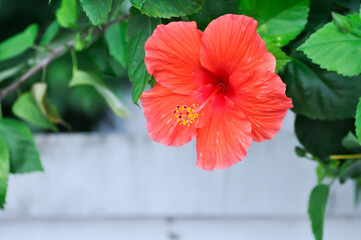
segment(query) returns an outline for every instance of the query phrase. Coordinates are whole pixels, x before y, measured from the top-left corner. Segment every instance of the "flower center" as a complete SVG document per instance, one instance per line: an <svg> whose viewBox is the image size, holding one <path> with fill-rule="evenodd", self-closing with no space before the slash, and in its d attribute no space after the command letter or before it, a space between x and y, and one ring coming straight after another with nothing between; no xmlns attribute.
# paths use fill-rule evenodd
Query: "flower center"
<svg viewBox="0 0 361 240"><path fill-rule="evenodd" d="M194 104L190 107L186 105L180 106L182 105L177 105L176 107L172 112L176 120L179 124L180 125L182 125L190 127L190 125L196 122L199 117L199 113L196 110L196 108L200 105L198 104Z"/></svg>
<svg viewBox="0 0 361 240"><path fill-rule="evenodd" d="M226 92L227 88L229 88L229 85L228 85L221 80L220 81L216 86L219 90L220 93L221 91L224 95Z"/></svg>

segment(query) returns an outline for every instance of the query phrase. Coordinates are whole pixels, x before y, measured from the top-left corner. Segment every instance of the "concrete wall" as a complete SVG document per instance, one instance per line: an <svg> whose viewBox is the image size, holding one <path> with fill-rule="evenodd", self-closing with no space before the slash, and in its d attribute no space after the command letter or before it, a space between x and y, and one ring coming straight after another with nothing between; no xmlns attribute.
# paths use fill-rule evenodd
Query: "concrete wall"
<svg viewBox="0 0 361 240"><path fill-rule="evenodd" d="M49 239L157 239L207 240L214 239L252 239L303 240L312 239L310 227L306 214L308 197L312 187L316 184L315 163L295 156L293 148L298 143L293 133L293 115L289 114L286 118L284 128L273 140L262 143L253 143L245 160L226 170L207 172L195 167L196 156L195 142L179 148L165 147L150 140L146 134L143 120L119 122L118 128L123 128L123 133L103 134L73 134L39 135L36 138L46 172L10 176L6 210L0 213L0 239L32 239L36 240ZM353 206L353 185L349 182L342 186L335 183L330 196L325 231L325 240L354 240L361 238L361 208Z"/></svg>

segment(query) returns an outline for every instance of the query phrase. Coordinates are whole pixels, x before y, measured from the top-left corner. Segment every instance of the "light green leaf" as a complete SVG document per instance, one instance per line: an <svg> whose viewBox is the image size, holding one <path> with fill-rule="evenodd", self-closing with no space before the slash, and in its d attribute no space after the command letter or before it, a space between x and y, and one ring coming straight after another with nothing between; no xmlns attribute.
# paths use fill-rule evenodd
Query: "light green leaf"
<svg viewBox="0 0 361 240"><path fill-rule="evenodd" d="M359 102L357 106L356 114L355 118L356 118L355 124L356 130L356 136L357 136L360 143L361 143L361 99L360 97Z"/></svg>
<svg viewBox="0 0 361 240"><path fill-rule="evenodd" d="M78 13L77 1L73 0L62 0L61 2L61 6L56 12L56 18L60 26L64 27L65 28L74 27L77 21Z"/></svg>
<svg viewBox="0 0 361 240"><path fill-rule="evenodd" d="M310 2L309 0L271 0L273 1L265 0L241 0L240 5L240 13L253 17L259 22L258 29L259 34L264 38L265 37L277 44L279 46L283 46L298 36L305 27L307 20Z"/></svg>
<svg viewBox="0 0 361 240"><path fill-rule="evenodd" d="M73 76L70 82L69 86L72 87L82 85L86 85L94 87L99 93L102 97L103 96L106 101L113 112L119 117L125 117L130 116L128 109L125 106L114 94L113 92L108 89L101 79L96 76L96 75L86 72L78 70L74 70L73 72Z"/></svg>
<svg viewBox="0 0 361 240"><path fill-rule="evenodd" d="M100 26L106 19L108 15L111 10L112 4L112 0L80 0L81 4L82 7L84 11L89 18L93 25L97 25Z"/></svg>
<svg viewBox="0 0 361 240"><path fill-rule="evenodd" d="M20 64L10 68L4 70L0 72L0 82L1 82L10 78L14 76L18 73L25 68L26 64L24 63L20 63Z"/></svg>
<svg viewBox="0 0 361 240"><path fill-rule="evenodd" d="M22 94L12 106L12 110L14 114L15 115L23 120L35 125L41 127L55 131L57 131L57 127L49 120L46 117L41 111L34 97L31 93L32 92L27 92L23 94Z"/></svg>
<svg viewBox="0 0 361 240"><path fill-rule="evenodd" d="M342 146L348 149L361 149L361 145L356 136L350 131L343 139L342 142Z"/></svg>
<svg viewBox="0 0 361 240"><path fill-rule="evenodd" d="M32 46L34 44L37 34L38 30L38 26L36 24L32 24L28 27L22 32L11 37L0 43L0 61L14 57L22 53Z"/></svg>
<svg viewBox="0 0 361 240"><path fill-rule="evenodd" d="M201 9L204 0L131 0L132 5L137 8L143 13L151 17L169 18L174 17L184 16L196 13Z"/></svg>
<svg viewBox="0 0 361 240"><path fill-rule="evenodd" d="M7 187L8 177L10 169L10 159L9 152L8 148L5 143L1 138L0 141L0 209L3 209L6 202L6 197Z"/></svg>
<svg viewBox="0 0 361 240"><path fill-rule="evenodd" d="M123 21L119 23L111 25L107 30L105 34L105 38L109 49L110 55L114 57L125 69L126 66L128 44L126 40L127 34L127 29L128 25L127 22Z"/></svg>
<svg viewBox="0 0 361 240"><path fill-rule="evenodd" d="M361 18L360 14L355 14L346 16L351 29L347 32L340 32L333 22L327 24L317 31L302 45L297 49L302 51L315 63L320 64L321 67L331 71L336 71L341 74L347 76L355 76L361 74Z"/></svg>
<svg viewBox="0 0 361 240"><path fill-rule="evenodd" d="M145 89L146 85L151 78L147 71L144 61L145 53L144 46L146 41L151 35L156 26L161 23L160 19L150 18L144 15L139 14L137 15L132 15L129 20L128 27L128 40L129 44L127 58L128 72L129 78L133 85L132 99L134 103L137 103L141 95Z"/></svg>
<svg viewBox="0 0 361 240"><path fill-rule="evenodd" d="M350 153L350 150L343 147L342 142L343 138L347 135L349 131L353 130L354 126L353 127L354 122L353 119L340 120L336 121L327 121L313 120L308 118L301 115L297 115L295 123L295 132L297 137L301 144L305 147L308 152L322 160L324 159L328 159L330 155L346 154Z"/></svg>
<svg viewBox="0 0 361 240"><path fill-rule="evenodd" d="M0 137L6 144L10 152L10 173L24 173L36 171L43 171L38 151L33 138L32 134L28 128L22 123L16 120L7 118L0 118Z"/></svg>
<svg viewBox="0 0 361 240"><path fill-rule="evenodd" d="M316 240L322 240L323 236L323 229L325 212L327 204L329 193L330 188L329 185L322 184L318 184L312 191L309 200L309 205L308 212L312 225L312 230Z"/></svg>
<svg viewBox="0 0 361 240"><path fill-rule="evenodd" d="M284 69L280 73L281 79L286 83L287 87L286 92L287 96L292 98L294 107L292 110L299 114L301 114L313 119L328 120L334 120L355 117L356 108L361 91L361 77L351 77L353 78L344 77L336 73L320 69L318 65L313 64L302 58L293 58L291 62L286 65Z"/></svg>
<svg viewBox="0 0 361 240"><path fill-rule="evenodd" d="M48 27L45 32L41 39L40 44L42 45L46 45L50 43L53 39L57 33L59 29L59 25L57 21L53 21Z"/></svg>
<svg viewBox="0 0 361 240"><path fill-rule="evenodd" d="M334 25L338 28L339 31L343 33L347 33L352 31L352 27L350 23L349 22L347 17L337 13L333 12L332 13L333 21Z"/></svg>
<svg viewBox="0 0 361 240"><path fill-rule="evenodd" d="M274 43L266 39L265 38L265 43L268 51L275 57L276 61L276 72L277 72L283 68L291 59L282 51L280 47L279 47Z"/></svg>

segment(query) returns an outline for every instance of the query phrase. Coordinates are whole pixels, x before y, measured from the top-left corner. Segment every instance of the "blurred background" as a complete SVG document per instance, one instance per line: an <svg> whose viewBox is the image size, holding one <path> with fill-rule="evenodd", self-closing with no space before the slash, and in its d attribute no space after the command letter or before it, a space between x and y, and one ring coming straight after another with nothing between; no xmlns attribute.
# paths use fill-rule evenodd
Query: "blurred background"
<svg viewBox="0 0 361 240"><path fill-rule="evenodd" d="M119 119L110 111L104 99L91 87L83 86L68 88L72 73L72 66L69 53L58 59L47 68L48 100L57 106L61 115L73 128L70 133L65 127L60 127L60 133L52 134L28 125L36 133L36 138L45 172L9 176L6 210L0 211L0 240L85 239L115 239L138 240L145 239L168 240L217 240L221 239L272 240L305 240L313 238L307 214L307 204L310 192L317 182L315 162L298 158L293 150L298 143L294 133L294 123L295 115L291 112L286 116L283 128L271 142L253 143L246 158L241 162L225 170L208 172L195 167L196 157L195 141L180 148L166 147L152 141L148 136L142 109L131 102L131 89L125 68L109 55L104 38L100 38L86 51L77 53L79 69L96 71L126 104L135 118ZM354 202L354 183L348 182L341 187L337 182L332 186L326 213L324 240L361 240L361 207ZM31 23L38 22L40 34L54 19L55 10L59 7L59 1L55 1L49 6L47 0L0 0L0 42L24 29ZM20 93L16 91L3 102L4 115L12 117L11 105ZM1 63L0 70L19 64L19 69L26 54ZM40 72L24 85L25 89L41 78ZM8 84L9 79L0 82L0 88Z"/></svg>

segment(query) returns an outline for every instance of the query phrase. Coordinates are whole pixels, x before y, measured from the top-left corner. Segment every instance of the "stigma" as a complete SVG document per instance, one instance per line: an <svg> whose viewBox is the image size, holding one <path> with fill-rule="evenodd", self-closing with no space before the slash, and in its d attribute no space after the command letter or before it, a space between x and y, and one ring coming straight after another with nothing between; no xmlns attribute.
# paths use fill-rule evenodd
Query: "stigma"
<svg viewBox="0 0 361 240"><path fill-rule="evenodd" d="M173 115L177 122L181 125L189 127L194 123L196 122L200 115L196 110L199 105L200 104L193 104L192 106L182 105L177 105L173 111L172 112Z"/></svg>

